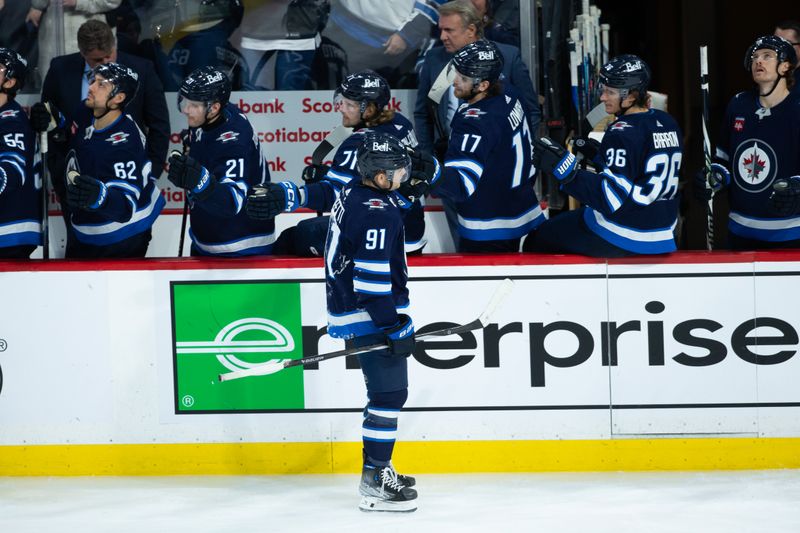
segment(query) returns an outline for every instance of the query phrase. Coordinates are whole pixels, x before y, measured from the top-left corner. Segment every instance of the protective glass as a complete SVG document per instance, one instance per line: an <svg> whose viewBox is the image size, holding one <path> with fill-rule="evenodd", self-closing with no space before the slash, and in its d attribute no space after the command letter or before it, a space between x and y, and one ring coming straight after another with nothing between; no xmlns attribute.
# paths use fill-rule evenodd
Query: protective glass
<svg viewBox="0 0 800 533"><path fill-rule="evenodd" d="M187 113L187 112L200 110L205 111L207 107L205 102L194 101L184 97L183 95L179 94L178 97L178 108L181 113Z"/></svg>
<svg viewBox="0 0 800 533"><path fill-rule="evenodd" d="M778 55L775 51L769 50L759 50L751 53L751 58L754 62L760 60L764 62L767 62L778 59Z"/></svg>
<svg viewBox="0 0 800 533"><path fill-rule="evenodd" d="M112 81L102 78L98 77L95 75L91 75L88 79L90 85L95 83L101 88L110 92L114 89L114 84Z"/></svg>
<svg viewBox="0 0 800 533"><path fill-rule="evenodd" d="M411 171L411 164L397 169L391 170L386 171L386 175L388 180L393 183L404 183L410 179Z"/></svg>

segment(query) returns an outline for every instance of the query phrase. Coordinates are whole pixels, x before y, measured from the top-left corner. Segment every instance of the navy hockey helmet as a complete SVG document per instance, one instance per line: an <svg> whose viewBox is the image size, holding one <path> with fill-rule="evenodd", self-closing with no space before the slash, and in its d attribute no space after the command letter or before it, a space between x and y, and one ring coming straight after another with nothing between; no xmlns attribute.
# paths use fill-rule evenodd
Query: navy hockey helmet
<svg viewBox="0 0 800 533"><path fill-rule="evenodd" d="M640 96L645 94L650 83L651 79L651 72L649 67L640 57L630 54L624 54L614 58L602 66L599 75L599 82L605 86L621 90L620 94L623 99L633 90L639 91Z"/></svg>
<svg viewBox="0 0 800 533"><path fill-rule="evenodd" d="M778 64L785 62L790 62L790 71L796 67L798 59L796 53L792 44L784 38L774 35L766 35L758 38L748 49L745 55L744 62L745 71L751 72L752 60L752 56L757 50L768 49L775 51L778 56Z"/></svg>
<svg viewBox="0 0 800 533"><path fill-rule="evenodd" d="M5 80L14 79L18 81L11 91L15 93L21 88L24 83L27 72L27 62L19 53L7 48L0 48L0 64L4 66L6 70L5 75Z"/></svg>
<svg viewBox="0 0 800 533"><path fill-rule="evenodd" d="M366 108L369 103L374 103L378 111L382 110L390 101L390 88L388 83L382 76L371 70L364 70L349 75L345 78L335 92L334 99L338 102L341 97L343 97L360 103L361 114L363 114Z"/></svg>
<svg viewBox="0 0 800 533"><path fill-rule="evenodd" d="M138 89L138 73L129 67L116 63L111 62L98 65L93 69L91 76L93 78L98 75L111 82L114 86L113 90L109 93L109 100L120 93L125 93L125 98L119 107L122 108L134 98Z"/></svg>
<svg viewBox="0 0 800 533"><path fill-rule="evenodd" d="M397 138L385 133L370 131L365 134L362 142L357 151L357 167L361 176L374 181L374 176L380 172L385 173L389 182L396 182L403 183L409 179L411 171L411 160L406 148ZM399 173L399 169L404 169L405 173Z"/></svg>
<svg viewBox="0 0 800 533"><path fill-rule="evenodd" d="M455 68L462 75L473 79L479 81L487 80L491 83L499 79L504 65L504 59L501 52L493 42L486 40L478 40L463 47L456 52L452 60Z"/></svg>
<svg viewBox="0 0 800 533"><path fill-rule="evenodd" d="M179 88L178 99L178 107L181 108L181 101L184 99L205 103L207 107L216 102L220 103L223 108L229 102L232 86L230 79L224 72L214 67L208 66L204 66L193 71L184 80Z"/></svg>

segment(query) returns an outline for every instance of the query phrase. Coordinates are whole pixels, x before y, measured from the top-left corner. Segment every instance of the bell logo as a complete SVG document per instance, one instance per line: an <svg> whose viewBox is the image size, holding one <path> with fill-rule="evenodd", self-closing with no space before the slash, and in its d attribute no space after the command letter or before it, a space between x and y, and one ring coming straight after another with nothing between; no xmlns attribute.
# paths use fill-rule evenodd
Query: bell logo
<svg viewBox="0 0 800 533"><path fill-rule="evenodd" d="M379 88L380 86L380 80L376 79L373 80L369 79L365 79L364 82L363 88Z"/></svg>
<svg viewBox="0 0 800 533"><path fill-rule="evenodd" d="M478 54L478 59L482 61L491 60L495 59L494 52L492 51L479 51Z"/></svg>
<svg viewBox="0 0 800 533"><path fill-rule="evenodd" d="M375 142L373 142L372 149L373 151L388 152L390 148L388 142L381 143Z"/></svg>
<svg viewBox="0 0 800 533"><path fill-rule="evenodd" d="M303 355L300 305L299 283L191 283L173 282L171 286L173 322L174 398L175 413L182 414L299 409L304 407L304 384L301 366L270 376L255 377L222 384L216 380L218 374L248 368L274 360L298 359ZM193 398L189 403L181 400L187 397Z"/></svg>

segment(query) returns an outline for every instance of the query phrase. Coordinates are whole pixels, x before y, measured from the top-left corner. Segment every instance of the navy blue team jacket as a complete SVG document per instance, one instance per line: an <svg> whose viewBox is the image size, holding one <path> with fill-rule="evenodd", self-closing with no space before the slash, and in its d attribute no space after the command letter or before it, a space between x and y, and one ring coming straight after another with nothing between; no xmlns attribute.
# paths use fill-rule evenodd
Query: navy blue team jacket
<svg viewBox="0 0 800 533"><path fill-rule="evenodd" d="M678 192L679 174L682 158L682 134L675 120L667 113L652 109L645 112L624 115L609 125L602 140L598 157L604 163L599 174L580 169L575 179L563 185L562 189L586 205L584 220L591 231L606 241L622 249L639 254L657 254L675 251L676 246L673 233L677 222L679 203Z"/></svg>
<svg viewBox="0 0 800 533"><path fill-rule="evenodd" d="M724 165L731 173L729 231L741 237L764 241L786 241L800 239L800 216L779 217L771 211L768 201L774 181L800 175L800 96L797 92L791 93L784 101L768 110L763 110L754 91L737 94L728 105L716 153L717 162Z"/></svg>
<svg viewBox="0 0 800 533"><path fill-rule="evenodd" d="M5 247L41 244L41 204L40 187L37 185L33 170L34 136L25 113L21 106L12 100L0 108L0 247Z"/></svg>
<svg viewBox="0 0 800 533"><path fill-rule="evenodd" d="M397 323L397 313L410 305L406 286L408 277L404 245L403 219L397 193L386 193L366 186L355 180L342 189L332 209L325 252L325 263L328 317L328 334L333 337L347 339L376 333Z"/></svg>

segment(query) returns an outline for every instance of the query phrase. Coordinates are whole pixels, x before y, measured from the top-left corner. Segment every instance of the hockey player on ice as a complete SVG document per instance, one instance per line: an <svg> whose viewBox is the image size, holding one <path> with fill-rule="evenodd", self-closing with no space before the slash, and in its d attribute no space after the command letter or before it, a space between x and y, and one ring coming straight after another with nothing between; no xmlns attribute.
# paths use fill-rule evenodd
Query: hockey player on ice
<svg viewBox="0 0 800 533"><path fill-rule="evenodd" d="M800 128L800 94L790 92L795 83L797 58L793 45L781 37L768 35L758 38L745 55L744 68L750 72L757 89L737 94L729 103L722 126L710 176L701 171L695 175L695 195L706 202L712 190L717 191L727 187L729 192L730 212L728 225L730 249L800 248Z"/></svg>
<svg viewBox="0 0 800 533"><path fill-rule="evenodd" d="M302 178L306 184L299 187L290 181L267 184L267 190L262 193L252 195L248 198L247 211L250 216L259 220L270 220L282 212L292 212L303 206L321 212L329 212L340 190L351 181L360 179L356 167L355 155L366 133L371 131L390 134L410 149L417 146L417 141L410 121L400 113L388 108L391 96L389 85L384 78L372 71L366 70L348 76L335 92L335 106L342 115L342 125L355 130L351 136L343 142L334 155L332 165L309 165L304 169ZM289 228L281 234L274 253L305 256L319 256L322 252L328 224L327 216L302 221L295 227ZM420 199L416 198L407 200L403 205L406 235L405 248L408 253L419 251L424 247L424 214Z"/></svg>
<svg viewBox="0 0 800 533"><path fill-rule="evenodd" d="M414 327L411 318L403 312L410 306L407 285L408 275L404 249L402 203L406 201L396 190L411 177L411 160L404 145L393 136L385 133L369 132L361 136L361 143L355 154L355 170L360 178L350 181L340 192L332 209L325 251L325 265L329 336L345 339L346 348L386 343L387 349L358 355L366 385L368 400L362 425L363 467L359 490L363 497L359 506L364 511L415 511L417 496L414 477L398 475L391 463L399 415L408 395L407 357L414 351Z"/></svg>
<svg viewBox="0 0 800 533"><path fill-rule="evenodd" d="M174 185L187 191L191 207L190 216L191 255L196 256L234 257L270 254L275 240L274 220L256 221L247 216L244 209L245 198L250 190L269 181L269 170L261 151L260 142L247 119L236 106L230 103L231 83L226 74L214 67L199 67L182 82L178 96L178 104L181 112L187 117L188 129L184 154L170 156L168 178Z"/></svg>
<svg viewBox="0 0 800 533"><path fill-rule="evenodd" d="M651 77L650 69L642 59L634 55L620 55L602 66L598 80L605 111L618 117L607 128L601 143L589 140L583 144L582 153L601 171L597 173L578 168L575 156L549 138L535 141L534 162L544 171L551 173L557 178L560 188L584 204L581 208L561 214L549 220L527 239L524 246L525 251L552 253L574 253L598 257L619 257L632 255L669 253L676 250L674 235L679 209L678 184L682 155L682 134L675 120L666 112L648 108L648 87Z"/></svg>

